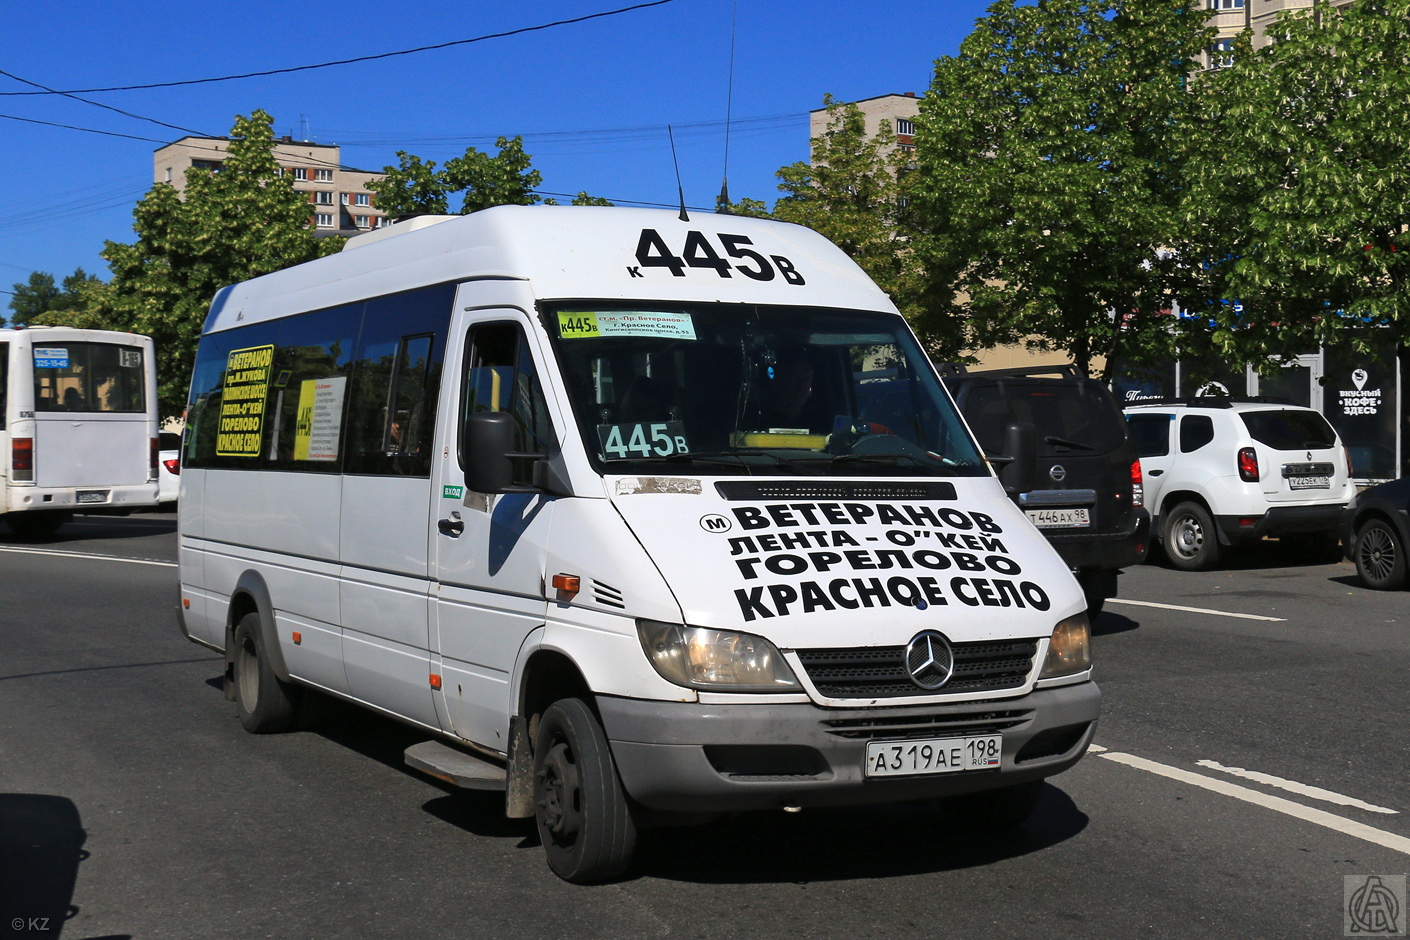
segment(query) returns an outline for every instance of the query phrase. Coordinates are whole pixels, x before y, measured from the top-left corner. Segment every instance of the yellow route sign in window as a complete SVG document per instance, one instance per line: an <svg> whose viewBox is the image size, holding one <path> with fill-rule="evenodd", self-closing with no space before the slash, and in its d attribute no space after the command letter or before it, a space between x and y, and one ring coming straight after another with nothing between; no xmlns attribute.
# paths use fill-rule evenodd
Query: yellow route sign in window
<svg viewBox="0 0 1410 940"><path fill-rule="evenodd" d="M261 450L263 421L267 400L274 346L267 345L231 351L228 357L222 391L221 408L217 438L216 453L221 456L257 457Z"/></svg>

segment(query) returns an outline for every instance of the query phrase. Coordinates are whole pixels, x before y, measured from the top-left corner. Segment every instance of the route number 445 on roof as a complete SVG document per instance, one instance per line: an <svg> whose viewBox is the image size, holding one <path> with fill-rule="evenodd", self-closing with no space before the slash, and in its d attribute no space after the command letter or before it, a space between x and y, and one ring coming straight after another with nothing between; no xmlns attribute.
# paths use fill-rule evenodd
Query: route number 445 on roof
<svg viewBox="0 0 1410 940"><path fill-rule="evenodd" d="M734 270L755 281L772 281L777 277L794 286L802 286L807 282L787 257L779 255L766 256L751 248L752 240L746 236L721 233L717 235L725 256L721 256L704 233L694 230L687 232L681 253L677 256L656 229L642 229L635 254L639 266L627 266L631 277L644 277L640 268L666 267L676 277L686 277L687 268L712 269L722 278L730 278ZM739 259L733 265L729 259Z"/></svg>

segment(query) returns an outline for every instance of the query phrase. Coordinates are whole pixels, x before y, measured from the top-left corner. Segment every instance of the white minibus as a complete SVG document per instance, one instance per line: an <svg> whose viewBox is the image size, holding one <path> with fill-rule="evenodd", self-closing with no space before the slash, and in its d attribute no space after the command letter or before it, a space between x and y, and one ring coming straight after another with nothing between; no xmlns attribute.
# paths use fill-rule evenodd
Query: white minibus
<svg viewBox="0 0 1410 940"><path fill-rule="evenodd" d="M807 228L757 219L606 207L499 207L452 219L418 219L352 239L343 252L221 290L204 325L191 390L179 496L181 627L189 638L226 654L226 691L250 732L289 730L307 688L355 702L426 732L405 754L409 765L458 786L504 791L507 815L535 819L553 871L574 883L613 879L627 867L639 828L736 810L817 807L945 797L980 825L1011 825L1032 811L1044 779L1074 765L1090 742L1099 713L1082 589L1004 490L1032 488L1032 427L1011 426L1004 454L982 455L897 308L840 249Z"/></svg>
<svg viewBox="0 0 1410 940"><path fill-rule="evenodd" d="M155 367L152 338L132 333L30 325L0 331L0 516L15 534L30 538L50 536L77 511L118 513L157 505L157 411Z"/></svg>

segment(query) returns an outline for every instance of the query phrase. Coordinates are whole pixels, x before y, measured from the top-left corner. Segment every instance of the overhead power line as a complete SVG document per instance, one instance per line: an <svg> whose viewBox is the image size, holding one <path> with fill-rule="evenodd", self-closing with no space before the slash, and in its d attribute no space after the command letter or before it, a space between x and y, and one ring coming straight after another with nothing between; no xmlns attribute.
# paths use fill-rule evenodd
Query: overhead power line
<svg viewBox="0 0 1410 940"><path fill-rule="evenodd" d="M675 0L652 0L622 8L506 31L409 49L306 65L200 79L132 85L50 91L0 92L0 96L26 96L56 94L65 95L164 88L212 83L286 74L385 59L519 35L626 13L675 2Z"/></svg>
<svg viewBox="0 0 1410 940"><path fill-rule="evenodd" d="M135 140L157 143L167 143L167 141L155 138L143 137L65 124L34 119L5 114L0 114L0 119L6 119L47 126Z"/></svg>
<svg viewBox="0 0 1410 940"><path fill-rule="evenodd" d="M105 104L80 97L76 94L68 92L58 91L42 84L20 77L4 70L0 70L1 75L30 86L41 89L46 92L61 95L76 101L113 112L123 116L151 123L166 128L200 136L210 136L194 130L130 112Z"/></svg>

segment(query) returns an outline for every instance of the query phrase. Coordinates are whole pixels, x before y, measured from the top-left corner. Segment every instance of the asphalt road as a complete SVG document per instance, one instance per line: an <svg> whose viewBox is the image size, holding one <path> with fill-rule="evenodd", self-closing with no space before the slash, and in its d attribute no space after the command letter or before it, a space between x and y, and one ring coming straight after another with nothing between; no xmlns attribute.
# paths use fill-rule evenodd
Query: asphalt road
<svg viewBox="0 0 1410 940"><path fill-rule="evenodd" d="M1122 596L1099 618L1094 646L1106 706L1092 755L1047 786L1038 813L1020 830L1006 834L966 832L937 805L738 815L698 828L649 831L628 879L609 887L571 887L549 873L530 823L504 820L495 799L453 790L402 766L401 752L418 734L340 703L319 699L295 734L248 736L219 690L220 657L188 642L176 631L175 516L155 514L119 519L81 517L45 543L25 543L0 532L0 932L45 938L524 938L1283 937L1343 937L1345 876L1403 875L1410 866L1410 708L1405 707L1410 654L1405 594L1379 594L1355 586L1350 565L1308 565L1276 547L1236 558L1234 568L1192 575L1149 564L1122 577Z"/></svg>

